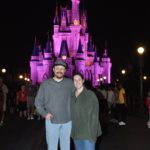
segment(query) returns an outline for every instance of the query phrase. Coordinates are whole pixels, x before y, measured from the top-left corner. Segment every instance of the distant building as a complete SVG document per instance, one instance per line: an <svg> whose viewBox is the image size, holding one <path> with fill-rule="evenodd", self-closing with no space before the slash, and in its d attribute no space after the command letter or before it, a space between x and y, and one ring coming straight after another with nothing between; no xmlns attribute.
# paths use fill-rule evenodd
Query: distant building
<svg viewBox="0 0 150 150"><path fill-rule="evenodd" d="M56 7L56 13L55 11L53 30L54 31L52 36L53 42L51 42L49 36L48 36L46 44L44 51L42 51L36 40L34 46L33 51L30 62L30 69L31 79L33 84L40 83L44 80L52 76L52 68L53 64L56 59L61 59L67 63L68 67L66 74L66 76L71 77L76 72L80 72L84 75L85 79L91 81L93 86L98 86L101 82L110 83L111 81L111 67L112 65L107 53L107 49L105 47L104 53L101 58L97 56L97 51L93 43L91 38L89 36L87 25L87 16L85 10L81 11L79 8L80 0L70 0L66 7L61 7L59 13L57 5Z"/></svg>

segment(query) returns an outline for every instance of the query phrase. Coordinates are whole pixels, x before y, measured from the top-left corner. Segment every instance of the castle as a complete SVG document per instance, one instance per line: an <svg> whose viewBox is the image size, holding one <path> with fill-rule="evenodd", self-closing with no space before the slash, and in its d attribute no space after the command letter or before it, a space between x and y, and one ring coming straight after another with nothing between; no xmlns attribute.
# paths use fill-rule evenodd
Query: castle
<svg viewBox="0 0 150 150"><path fill-rule="evenodd" d="M52 76L52 70L53 64L56 59L60 59L66 62L68 67L66 73L66 77L71 77L76 72L82 73L85 79L91 82L93 86L97 86L103 83L111 83L111 67L112 65L107 53L107 49L105 48L104 52L101 58L97 56L97 50L94 45L89 35L87 27L87 16L85 10L81 11L79 5L81 0L69 0L69 1L66 7L61 7L59 10L57 5L56 10L54 18L53 33L52 38L53 42L51 43L49 36L48 36L45 48L42 52L41 48L35 40L35 42L30 62L30 73L32 84L40 83L44 80Z"/></svg>

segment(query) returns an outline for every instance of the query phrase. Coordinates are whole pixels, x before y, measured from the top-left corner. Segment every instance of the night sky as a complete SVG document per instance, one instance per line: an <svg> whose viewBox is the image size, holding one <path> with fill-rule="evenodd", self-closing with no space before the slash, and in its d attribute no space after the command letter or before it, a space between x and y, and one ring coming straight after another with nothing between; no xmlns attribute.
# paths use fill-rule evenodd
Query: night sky
<svg viewBox="0 0 150 150"><path fill-rule="evenodd" d="M150 60L149 62L150 54L150 10L148 7L149 5L143 1L139 3L131 3L131 1L123 1L117 2L113 1L113 3L108 0L84 0L84 4L83 6L87 9L88 17L88 29L90 34L93 38L93 41L97 47L100 55L102 55L105 45L105 41L107 41L107 47L109 55L113 64L112 72L117 74L122 68L126 68L134 71L134 68L137 68L138 64L138 56L136 51L137 47L141 46L145 47L146 51L144 55L144 72L150 73ZM0 67L4 66L9 69L16 71L25 71L29 72L29 61L33 48L35 35L44 48L48 30L52 33L53 18L55 10L56 0L46 0L41 1L33 0L16 0L14 1L7 1L1 2L0 16L1 20L0 25L0 53L1 51L0 60ZM67 0L57 0L58 2L64 5ZM82 5L83 4L83 0L81 0Z"/></svg>

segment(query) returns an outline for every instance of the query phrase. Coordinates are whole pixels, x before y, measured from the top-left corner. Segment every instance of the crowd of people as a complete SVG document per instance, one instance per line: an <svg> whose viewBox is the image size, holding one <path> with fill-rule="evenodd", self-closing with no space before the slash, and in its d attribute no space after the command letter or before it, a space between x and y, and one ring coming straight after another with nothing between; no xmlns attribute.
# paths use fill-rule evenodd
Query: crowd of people
<svg viewBox="0 0 150 150"><path fill-rule="evenodd" d="M92 86L90 82L85 81L83 75L79 72L74 74L72 79L65 77L67 66L65 62L59 60L54 63L53 70L53 74L54 76L44 81L40 84L32 85L32 81L25 85L25 84L20 86L19 90L8 90L8 87L3 83L3 79L0 77L0 126L3 126L4 122L7 100L8 104L10 113L14 113L17 112L18 117L22 118L26 118L28 120L34 120L35 114L40 121L41 118L45 119L46 139L48 150L52 150L57 149L59 142L61 150L70 150L70 137L72 138L75 146L75 150L95 150L96 141L98 137L105 135L108 131L108 122L110 121L119 125L120 126L125 126L127 123L127 110L126 91L122 84L120 83L114 86L112 85L102 85L95 87ZM146 104L148 107L150 117L150 92L149 92L146 99ZM150 129L150 119L147 124Z"/></svg>
<svg viewBox="0 0 150 150"><path fill-rule="evenodd" d="M7 85L3 82L3 78L0 77L0 124L1 128L4 124L5 122L6 109L10 114L17 114L18 116L18 117L27 119L28 120L33 120L34 118L34 116L36 116L38 120L42 119L38 112L36 111L34 103L35 101L35 97L39 86L37 85L32 85L32 83L31 81L25 84L22 84L17 88L12 89L12 88L9 89Z"/></svg>

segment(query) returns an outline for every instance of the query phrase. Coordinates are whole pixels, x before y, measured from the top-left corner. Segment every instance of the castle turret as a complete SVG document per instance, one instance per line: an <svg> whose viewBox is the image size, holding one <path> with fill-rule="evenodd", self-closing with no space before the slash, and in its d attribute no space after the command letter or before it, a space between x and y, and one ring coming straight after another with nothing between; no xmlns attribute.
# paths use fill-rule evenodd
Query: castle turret
<svg viewBox="0 0 150 150"><path fill-rule="evenodd" d="M67 30L67 13L66 8L61 8L61 28L60 26L61 31L63 31Z"/></svg>
<svg viewBox="0 0 150 150"><path fill-rule="evenodd" d="M67 42L66 40L62 40L61 45L59 56L60 57L61 57L65 56L67 60L67 57L69 57L69 52Z"/></svg>
<svg viewBox="0 0 150 150"><path fill-rule="evenodd" d="M81 17L81 34L84 35L86 33L87 29L87 20L86 13L87 12L83 11Z"/></svg>
<svg viewBox="0 0 150 150"><path fill-rule="evenodd" d="M71 36L73 43L72 41L72 45L71 48L75 50L75 54L77 52L79 40L80 38L80 32L81 28L80 21L79 10L79 6L80 0L72 0L72 26L71 24L70 28L72 35L71 33L72 38Z"/></svg>
<svg viewBox="0 0 150 150"><path fill-rule="evenodd" d="M80 0L72 0L72 23L75 24L79 24L80 22L79 10L79 6Z"/></svg>
<svg viewBox="0 0 150 150"><path fill-rule="evenodd" d="M43 59L44 73L45 71L44 77L47 78L51 76L52 76L52 69L53 62L52 58L53 60L52 56L53 58L52 54L53 56L52 52L52 48L50 43L49 34L48 35L48 36L45 49L44 52L44 61Z"/></svg>
<svg viewBox="0 0 150 150"><path fill-rule="evenodd" d="M38 46L39 52L39 59L37 67L38 81L40 84L43 80L44 71L43 66L43 53L41 47L42 46Z"/></svg>
<svg viewBox="0 0 150 150"><path fill-rule="evenodd" d="M32 81L32 84L36 84L36 83L38 80L37 71L37 67L39 59L38 50L39 52L38 45L36 40L36 36L35 39L33 51L31 56L30 65L30 77Z"/></svg>
<svg viewBox="0 0 150 150"><path fill-rule="evenodd" d="M76 72L80 72L84 75L82 76L85 76L84 70L85 72L85 63L84 54L82 48L81 40L79 40L77 53L76 54Z"/></svg>
<svg viewBox="0 0 150 150"><path fill-rule="evenodd" d="M95 86L99 85L99 76L100 72L99 61L97 55L97 50L95 50L94 61L94 72L93 77L94 75L93 80L93 85Z"/></svg>
<svg viewBox="0 0 150 150"><path fill-rule="evenodd" d="M58 5L56 5L55 15L54 19L53 23L54 21L54 33L58 33L59 31L59 22L58 9Z"/></svg>
<svg viewBox="0 0 150 150"><path fill-rule="evenodd" d="M107 48L105 44L105 47L102 59L101 60L101 64L103 68L103 77L106 83L111 83L111 68L112 66L110 58L108 55Z"/></svg>
<svg viewBox="0 0 150 150"><path fill-rule="evenodd" d="M87 55L87 59L86 62L87 60L87 65L90 66L93 64L95 52L94 47L92 42L92 38L90 38L88 45Z"/></svg>
<svg viewBox="0 0 150 150"><path fill-rule="evenodd" d="M71 0L68 0L67 7L67 21L70 26L71 23L71 7L72 3L71 5Z"/></svg>

